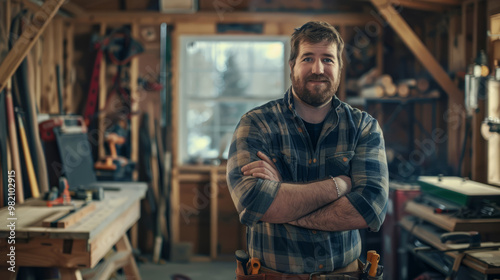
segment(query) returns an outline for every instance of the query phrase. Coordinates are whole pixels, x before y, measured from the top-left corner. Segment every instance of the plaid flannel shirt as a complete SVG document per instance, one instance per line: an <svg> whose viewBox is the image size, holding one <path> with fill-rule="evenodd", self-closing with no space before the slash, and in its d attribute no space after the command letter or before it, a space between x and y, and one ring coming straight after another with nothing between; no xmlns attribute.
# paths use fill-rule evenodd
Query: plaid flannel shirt
<svg viewBox="0 0 500 280"><path fill-rule="evenodd" d="M282 183L243 175L240 168L251 162L260 160L256 154L261 151L274 161L284 183L303 183L326 178L330 176L348 175L352 180L352 190L346 196L354 207L366 221L371 230L378 231L385 217L388 194L388 171L382 131L376 120L367 113L354 108L334 97L332 110L327 114L315 151L303 122L294 109L291 87L285 94L283 99L276 100L251 110L242 117L234 133L230 149L227 170L227 178L230 192L242 223L247 225L247 245L250 256L259 258L263 266L285 273L309 273L321 271L327 272L345 266L359 257L361 252L361 240L358 230L334 232L307 229L287 224L276 224L259 221L273 201Z"/></svg>

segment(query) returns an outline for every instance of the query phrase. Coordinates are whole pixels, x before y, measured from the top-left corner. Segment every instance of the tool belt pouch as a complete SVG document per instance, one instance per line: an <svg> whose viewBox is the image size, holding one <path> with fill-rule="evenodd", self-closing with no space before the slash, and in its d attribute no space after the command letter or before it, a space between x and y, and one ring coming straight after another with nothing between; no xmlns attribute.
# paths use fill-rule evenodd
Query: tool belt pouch
<svg viewBox="0 0 500 280"><path fill-rule="evenodd" d="M237 280L265 280L265 274L246 275L244 274L243 267L240 261L237 260L236 277ZM247 270L248 273L250 271L248 267Z"/></svg>
<svg viewBox="0 0 500 280"><path fill-rule="evenodd" d="M366 276L366 279L369 280L382 280L383 278L383 274L382 274L378 276Z"/></svg>

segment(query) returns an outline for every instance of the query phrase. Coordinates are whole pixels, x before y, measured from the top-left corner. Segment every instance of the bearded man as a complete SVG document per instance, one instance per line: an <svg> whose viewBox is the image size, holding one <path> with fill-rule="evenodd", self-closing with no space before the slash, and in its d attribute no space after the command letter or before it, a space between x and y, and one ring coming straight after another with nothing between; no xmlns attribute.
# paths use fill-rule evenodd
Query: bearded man
<svg viewBox="0 0 500 280"><path fill-rule="evenodd" d="M291 40L291 51L289 61L292 85L285 93L283 98L269 102L246 113L241 119L233 135L227 168L227 179L231 195L242 223L247 226L247 247L250 257L260 259L262 279L328 279L324 276L359 271L357 260L361 253L361 241L358 229L368 228L373 231L378 231L383 223L387 207L388 189L388 172L383 135L379 124L372 116L341 101L335 95L339 87L341 74L344 43L337 30L327 22L309 22L294 31ZM237 279L246 279L241 270L237 268Z"/></svg>

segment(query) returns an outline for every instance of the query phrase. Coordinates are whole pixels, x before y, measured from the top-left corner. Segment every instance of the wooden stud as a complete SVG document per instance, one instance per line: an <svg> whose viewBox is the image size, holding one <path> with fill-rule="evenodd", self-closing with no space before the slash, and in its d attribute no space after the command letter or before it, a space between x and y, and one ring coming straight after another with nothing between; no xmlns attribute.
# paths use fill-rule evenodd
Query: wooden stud
<svg viewBox="0 0 500 280"><path fill-rule="evenodd" d="M74 69L73 65L74 61L74 24L71 22L65 22L64 28L64 32L66 44L65 53L66 53L65 66L66 72L65 70L64 80L65 82L64 87L63 98L64 102L63 107L66 113L70 114L76 112L78 108L73 108L78 104L74 104L73 99L73 86L74 82L73 79Z"/></svg>
<svg viewBox="0 0 500 280"><path fill-rule="evenodd" d="M106 67L107 67L106 63L106 59L104 55L102 56L99 75L99 83L98 118L98 159L104 159L106 155L105 154L105 139L104 141L106 128L105 126L106 124L106 115L104 111L107 95ZM101 23L100 28L99 34L103 39L106 35L107 27L107 23Z"/></svg>
<svg viewBox="0 0 500 280"><path fill-rule="evenodd" d="M172 177L171 182L172 186L171 193L171 220L172 242L174 243L178 243L180 239L180 191L179 172L179 168L175 167L172 170Z"/></svg>
<svg viewBox="0 0 500 280"><path fill-rule="evenodd" d="M218 240L217 236L218 232L218 173L216 168L212 168L210 171L210 257L214 260L217 256Z"/></svg>
<svg viewBox="0 0 500 280"><path fill-rule="evenodd" d="M131 59L130 66L130 100L131 118L130 122L131 138L131 161L138 162L139 146L139 113L138 115L140 97L138 92L139 62L137 55ZM137 39L139 38L139 27L137 23L133 23L131 27L131 34L132 38ZM136 168L133 173L133 179L137 180L138 176L138 172Z"/></svg>

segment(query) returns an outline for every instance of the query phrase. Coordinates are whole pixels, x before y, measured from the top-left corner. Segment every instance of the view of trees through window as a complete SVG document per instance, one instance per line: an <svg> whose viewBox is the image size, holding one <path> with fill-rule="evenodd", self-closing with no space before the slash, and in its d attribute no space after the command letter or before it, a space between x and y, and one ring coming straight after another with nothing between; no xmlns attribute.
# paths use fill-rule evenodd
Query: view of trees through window
<svg viewBox="0 0 500 280"><path fill-rule="evenodd" d="M180 96L181 108L180 112L181 126L180 140L181 160L185 163L210 163L216 160L227 159L228 151L233 132L242 115L249 110L274 99L281 98L288 85L288 66L286 53L287 39L279 38L246 37L226 39L219 37L211 38L189 37L185 36L181 41L182 47L181 57Z"/></svg>

